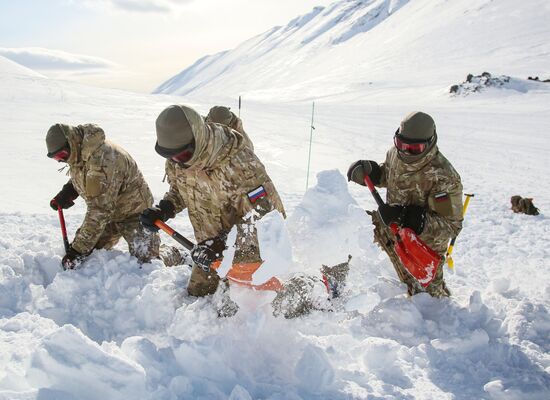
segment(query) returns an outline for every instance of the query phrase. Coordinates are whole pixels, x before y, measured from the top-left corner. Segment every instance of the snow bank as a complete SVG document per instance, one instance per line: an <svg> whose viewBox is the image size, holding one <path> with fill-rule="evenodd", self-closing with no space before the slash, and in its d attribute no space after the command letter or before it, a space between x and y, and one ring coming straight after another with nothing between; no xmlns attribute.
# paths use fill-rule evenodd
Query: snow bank
<svg viewBox="0 0 550 400"><path fill-rule="evenodd" d="M467 296L468 290L461 287L455 299L434 299L424 294L407 299L404 288L394 277L391 265L372 242L372 226L365 212L350 195L344 177L336 170L320 172L317 185L308 191L287 222L274 213L260 226L263 251L274 256L275 264L291 261L289 269L318 275L320 263L339 262L350 253L353 257L347 289L342 299L345 307L332 312L319 312L291 321L271 316L270 295L232 286L231 294L241 307L233 318L217 318L213 301L188 297L184 289L190 273L188 267L164 268L159 261L141 266L123 250L97 251L76 271L61 271L58 267L62 248L54 216L3 215L1 225L13 228L10 243L4 239L0 262L1 309L0 330L0 361L7 367L0 372L0 399L46 399L107 398L168 399L191 398L226 399L296 399L425 398L440 397L505 399L522 397L542 400L550 388L548 346L550 328L547 301L518 300L512 284L501 280Z"/></svg>

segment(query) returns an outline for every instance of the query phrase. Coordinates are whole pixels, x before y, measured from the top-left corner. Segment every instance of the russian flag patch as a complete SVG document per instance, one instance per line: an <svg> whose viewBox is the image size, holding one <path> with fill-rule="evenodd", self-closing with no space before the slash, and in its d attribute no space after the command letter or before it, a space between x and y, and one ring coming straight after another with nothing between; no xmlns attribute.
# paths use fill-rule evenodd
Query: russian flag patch
<svg viewBox="0 0 550 400"><path fill-rule="evenodd" d="M442 192L434 195L434 198L436 202L440 202L448 200L448 194L446 192Z"/></svg>
<svg viewBox="0 0 550 400"><path fill-rule="evenodd" d="M259 199L263 197L267 196L267 193L262 185L259 186L259 187L255 189L248 193L247 194L248 197L252 204L253 203L254 203Z"/></svg>

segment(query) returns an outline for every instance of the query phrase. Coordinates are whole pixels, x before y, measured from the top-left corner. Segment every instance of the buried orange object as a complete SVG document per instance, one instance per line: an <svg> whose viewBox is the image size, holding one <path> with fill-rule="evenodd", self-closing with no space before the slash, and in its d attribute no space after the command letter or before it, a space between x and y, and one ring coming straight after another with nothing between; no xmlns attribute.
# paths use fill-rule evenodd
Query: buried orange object
<svg viewBox="0 0 550 400"><path fill-rule="evenodd" d="M261 284L257 285L252 282L252 276L260 267L262 263L260 262L256 262L254 263L234 263L226 276L227 279L234 283L252 288L256 290L262 290L279 291L283 289L283 285L279 279L275 277L273 277ZM221 265L221 261L216 261L209 267L217 271Z"/></svg>
<svg viewBox="0 0 550 400"><path fill-rule="evenodd" d="M389 227L395 237L394 248L403 265L412 276L419 282L422 287L427 287L435 277L437 269L442 260L441 256L425 244L412 229L404 227L400 227L393 222ZM385 203L376 189L369 176L365 175L364 180L379 207Z"/></svg>
<svg viewBox="0 0 550 400"><path fill-rule="evenodd" d="M279 279L275 277L270 278L269 280L259 285L253 284L252 280L252 276L260 267L262 263L260 262L253 263L234 263L226 276L230 281L240 285L252 288L256 290L262 290L279 291L283 289L283 285ZM194 247L194 243L184 237L161 220L156 220L155 225L173 238L179 243L183 245L187 250L191 251ZM221 260L213 262L209 267L217 272L221 264Z"/></svg>

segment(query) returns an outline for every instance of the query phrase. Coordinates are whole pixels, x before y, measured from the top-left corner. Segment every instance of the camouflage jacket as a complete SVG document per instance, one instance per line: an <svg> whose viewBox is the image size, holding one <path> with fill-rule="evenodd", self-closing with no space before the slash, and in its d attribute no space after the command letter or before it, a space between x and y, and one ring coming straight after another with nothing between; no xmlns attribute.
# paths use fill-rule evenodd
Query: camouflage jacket
<svg viewBox="0 0 550 400"><path fill-rule="evenodd" d="M448 241L459 233L462 227L462 204L463 190L460 177L448 160L439 151L435 145L424 157L417 161L406 164L399 156L398 152L393 146L387 153L385 162L380 165L382 172L380 183L376 186L387 187L386 200L388 204L397 205L416 205L424 207L427 211L424 229L420 237L427 245L440 254L445 254Z"/></svg>
<svg viewBox="0 0 550 400"><path fill-rule="evenodd" d="M224 125L205 122L198 116L191 123L195 139L195 152L188 164L182 165L166 160L166 171L170 189L163 198L174 204L177 214L187 207L196 240L200 242L217 236L222 233L227 232L236 224L247 223L244 219L253 209L260 217L275 208L284 215L284 207L275 187L267 173L264 166L247 143L247 139L241 133ZM266 193L264 197L257 201L249 195L257 189L262 190ZM238 230L237 243L248 241L251 237L242 237L243 230Z"/></svg>
<svg viewBox="0 0 550 400"><path fill-rule="evenodd" d="M105 140L104 131L98 126L91 124L73 126L62 125L69 142L71 153L68 163L71 182L78 193L86 202L87 210L83 223L76 233L72 246L77 251L83 254L90 252L94 247L104 230L106 225L111 222L120 222L130 218L136 218L146 208L151 206L153 202L153 196L136 163L128 153L116 145Z"/></svg>

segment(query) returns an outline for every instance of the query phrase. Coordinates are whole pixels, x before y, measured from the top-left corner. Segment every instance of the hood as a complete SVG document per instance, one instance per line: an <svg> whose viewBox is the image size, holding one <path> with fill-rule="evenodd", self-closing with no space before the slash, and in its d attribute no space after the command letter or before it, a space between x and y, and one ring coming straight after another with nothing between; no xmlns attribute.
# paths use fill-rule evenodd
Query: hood
<svg viewBox="0 0 550 400"><path fill-rule="evenodd" d="M242 146L244 142L241 134L221 125L209 122L205 122L202 116L190 108L184 107L184 111L191 127L195 142L195 151L192 158L186 164L187 168L198 169L207 169L211 168L237 152Z"/></svg>
<svg viewBox="0 0 550 400"><path fill-rule="evenodd" d="M105 132L98 126L93 124L79 125L75 127L70 125L60 124L61 127L68 140L71 154L67 162L70 165L76 165L88 160L94 151L105 142Z"/></svg>

